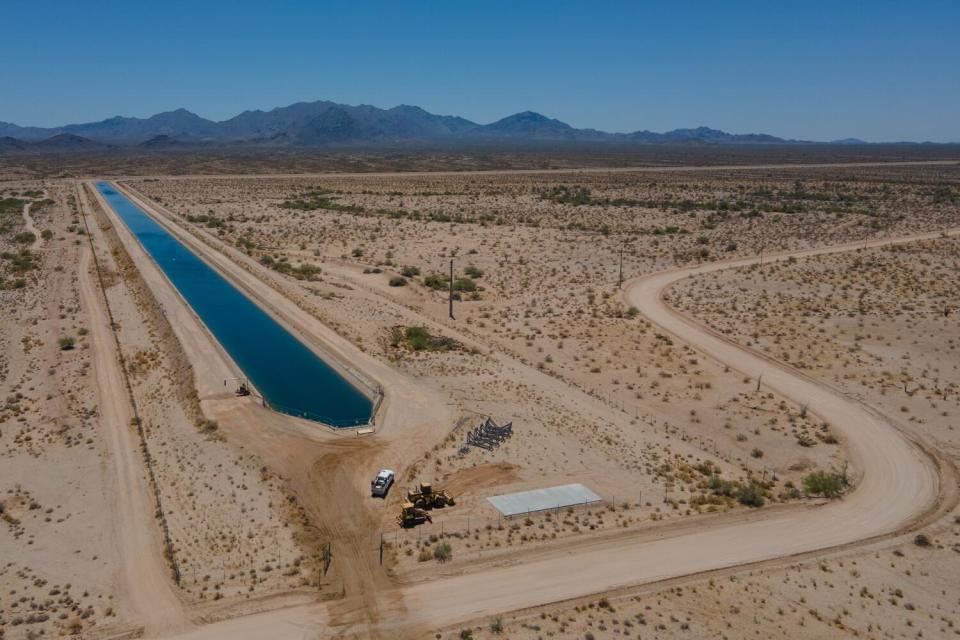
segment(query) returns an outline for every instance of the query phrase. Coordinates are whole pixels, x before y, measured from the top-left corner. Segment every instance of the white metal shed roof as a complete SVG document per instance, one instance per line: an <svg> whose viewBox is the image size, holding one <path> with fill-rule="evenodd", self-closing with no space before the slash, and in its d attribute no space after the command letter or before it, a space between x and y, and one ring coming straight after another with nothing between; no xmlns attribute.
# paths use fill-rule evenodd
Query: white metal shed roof
<svg viewBox="0 0 960 640"><path fill-rule="evenodd" d="M486 499L505 516L509 517L527 513L587 504L601 501L600 497L582 484L576 483L564 485L489 497Z"/></svg>

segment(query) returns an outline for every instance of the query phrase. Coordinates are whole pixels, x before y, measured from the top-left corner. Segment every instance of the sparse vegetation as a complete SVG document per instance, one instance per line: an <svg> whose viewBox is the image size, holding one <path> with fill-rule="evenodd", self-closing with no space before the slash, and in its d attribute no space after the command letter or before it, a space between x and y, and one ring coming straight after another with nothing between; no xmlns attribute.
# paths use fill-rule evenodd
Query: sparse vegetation
<svg viewBox="0 0 960 640"><path fill-rule="evenodd" d="M459 348L460 344L451 338L433 335L425 326L412 326L407 328L395 327L391 330L392 335L391 343L394 348L403 346L414 351L430 351L441 352Z"/></svg>
<svg viewBox="0 0 960 640"><path fill-rule="evenodd" d="M803 482L805 490L809 495L817 495L829 498L835 498L840 496L843 492L847 485L847 480L844 474L833 472L815 471L804 477Z"/></svg>
<svg viewBox="0 0 960 640"><path fill-rule="evenodd" d="M441 542L434 547L433 554L434 559L441 564L449 561L452 557L452 548L450 544L446 542Z"/></svg>

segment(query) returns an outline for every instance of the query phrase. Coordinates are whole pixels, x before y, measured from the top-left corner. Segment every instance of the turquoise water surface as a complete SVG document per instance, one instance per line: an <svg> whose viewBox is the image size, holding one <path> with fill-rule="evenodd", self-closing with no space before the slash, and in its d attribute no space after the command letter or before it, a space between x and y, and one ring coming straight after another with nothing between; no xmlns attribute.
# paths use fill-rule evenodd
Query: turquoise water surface
<svg viewBox="0 0 960 640"><path fill-rule="evenodd" d="M369 422L372 410L371 400L218 273L195 255L136 205L105 181L96 185L102 195L260 393L271 408L286 413L319 421L339 427L355 426Z"/></svg>

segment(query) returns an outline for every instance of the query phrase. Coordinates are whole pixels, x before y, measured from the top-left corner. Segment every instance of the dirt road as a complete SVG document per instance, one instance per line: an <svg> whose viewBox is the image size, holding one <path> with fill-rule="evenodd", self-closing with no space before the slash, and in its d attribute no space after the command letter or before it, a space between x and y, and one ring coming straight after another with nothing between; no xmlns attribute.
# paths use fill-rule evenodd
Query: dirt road
<svg viewBox="0 0 960 640"><path fill-rule="evenodd" d="M329 612L336 625L376 629L383 619L382 611L395 614L404 607L366 545L378 528L384 506L364 499L369 493L370 468L401 468L404 460L416 459L425 443L440 441L455 418L443 395L358 349L295 303L221 253L214 251L135 195L121 188L157 221L331 363L340 363L383 385L386 394L378 414L376 439L357 439L350 431L338 432L265 409L252 399L240 401L223 388L223 380L240 374L239 369L100 195L93 192L151 291L161 305L194 368L197 389L205 415L219 421L222 432L232 444L256 455L267 467L283 478L307 513L317 542L331 542L336 564L334 571L342 581L346 597L330 605Z"/></svg>
<svg viewBox="0 0 960 640"><path fill-rule="evenodd" d="M853 466L858 470L855 489L844 499L819 508L781 513L761 521L716 526L658 541L637 540L591 548L567 557L542 558L535 562L411 586L404 594L410 612L433 625L447 624L503 610L570 598L578 595L828 548L896 531L925 514L938 499L939 481L936 463L881 414L796 370L731 342L672 309L662 298L671 285L686 277L758 262L758 257L705 265L645 276L628 283L625 298L656 325L723 364L753 377L763 375L762 384L800 405L808 403L809 409L825 420L845 439ZM853 250L864 246L860 243L766 256L764 262ZM939 237L938 232L905 238L870 242L869 247Z"/></svg>
<svg viewBox="0 0 960 640"><path fill-rule="evenodd" d="M934 460L878 412L799 371L733 343L672 309L662 298L671 285L686 277L759 262L757 257L648 275L629 282L624 296L659 327L733 369L754 377L762 375L763 384L821 416L845 439L856 474L856 488L842 500L819 507L769 512L769 517L702 524L703 528L665 528L655 536L588 541L574 550L565 548L539 553L530 561L426 580L401 587L403 609L380 625L399 635L411 629L429 629L485 617L498 613L670 578L790 556L848 544L901 530L929 512L937 504L941 480ZM234 621L204 627L189 634L188 638L255 637L296 638L319 634L331 617L325 607L315 606L246 617L241 627ZM798 257L855 250L865 245L860 243L765 256L764 263ZM869 247L939 237L939 232L868 242Z"/></svg>
<svg viewBox="0 0 960 640"><path fill-rule="evenodd" d="M111 495L114 501L114 536L124 570L118 578L118 591L126 605L125 609L136 613L136 623L143 624L148 635L185 629L187 625L187 618L182 603L175 595L170 579L170 571L161 554L163 545L153 510L153 502L144 473L144 465L135 433L130 426L132 414L109 320L94 268L92 250L86 248L78 272L82 303L90 319L91 340L99 399L100 423L109 451L108 464L113 471ZM78 188L78 197L85 215L90 211L84 193Z"/></svg>
<svg viewBox="0 0 960 640"><path fill-rule="evenodd" d="M37 251L42 245L42 238L33 221L30 211L32 204L33 203L29 202L24 204L22 213L24 221L25 231L33 233L34 239L29 248L32 251Z"/></svg>

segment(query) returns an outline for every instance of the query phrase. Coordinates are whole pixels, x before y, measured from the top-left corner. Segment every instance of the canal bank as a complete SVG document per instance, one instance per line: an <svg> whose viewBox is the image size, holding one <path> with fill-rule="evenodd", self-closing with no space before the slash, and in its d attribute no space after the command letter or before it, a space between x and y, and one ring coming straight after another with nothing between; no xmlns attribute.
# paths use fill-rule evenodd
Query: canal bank
<svg viewBox="0 0 960 640"><path fill-rule="evenodd" d="M102 204L107 207L127 236L147 258L192 316L203 327L222 354L227 356L265 399L265 404L278 412L341 428L367 425L372 421L382 398L379 385L353 367L350 357L339 351L333 357L312 333L317 327L305 331L274 310L279 294L265 283L237 275L237 265L218 253L205 251L204 244L159 212L111 183L99 182L91 185ZM279 307L290 306L284 299Z"/></svg>

